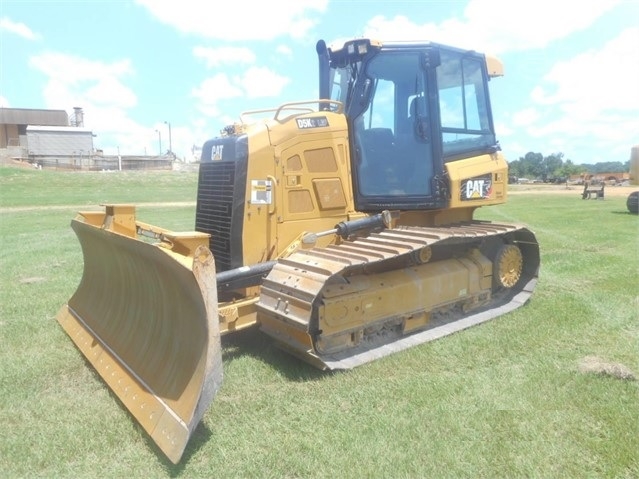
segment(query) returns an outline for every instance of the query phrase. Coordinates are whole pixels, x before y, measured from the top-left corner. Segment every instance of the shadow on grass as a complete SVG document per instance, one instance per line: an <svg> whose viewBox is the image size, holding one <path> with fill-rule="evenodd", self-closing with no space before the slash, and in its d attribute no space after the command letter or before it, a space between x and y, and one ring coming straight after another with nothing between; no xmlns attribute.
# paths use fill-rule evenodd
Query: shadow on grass
<svg viewBox="0 0 639 479"><path fill-rule="evenodd" d="M612 211L612 214L621 215L632 217L638 217L638 215L634 213L632 213L626 210L619 210L615 211Z"/></svg>
<svg viewBox="0 0 639 479"><path fill-rule="evenodd" d="M211 430L201 421L196 427L184 451L182 458L178 464L174 464L168 459L151 439L147 437L147 444L152 448L158 459L162 464L162 466L170 477L178 477L182 475L185 468L189 463L194 454L196 454L200 448L205 446L213 436Z"/></svg>
<svg viewBox="0 0 639 479"><path fill-rule="evenodd" d="M321 371L277 347L274 341L255 327L254 327L227 335L222 338L222 350L223 364L249 357L268 365L279 372L290 381L301 382L318 380L329 375L339 374L343 371ZM111 399L126 415L143 441L154 453L160 463L170 477L180 476L192 457L203 447L208 443L212 436L211 430L201 421L196 427L178 464L173 464L159 448L112 389L108 385L87 359L78 350L78 354L83 361L86 368L94 380L104 386Z"/></svg>
<svg viewBox="0 0 639 479"><path fill-rule="evenodd" d="M201 420L196 427L187 444L179 464L173 464L145 430L116 394L105 382L99 374L85 358L84 359L87 367L96 381L100 382L105 388L113 402L120 408L132 425L135 431L153 453L156 457L158 461L170 477L175 477L180 476L193 455L208 442L212 435L210 430Z"/></svg>
<svg viewBox="0 0 639 479"><path fill-rule="evenodd" d="M282 373L288 380L300 382L317 380L338 372L328 371L321 371L278 347L275 341L260 331L258 326L226 335L222 339L222 345L223 351L222 355L224 364L247 357L255 359Z"/></svg>
<svg viewBox="0 0 639 479"><path fill-rule="evenodd" d="M328 375L337 374L342 371L321 371L277 347L274 341L263 333L256 327L229 334L222 338L222 350L223 364L228 364L233 361L249 358L261 362L278 371L289 381L311 381L318 380ZM146 437L147 443L155 452L170 477L179 477L194 455L212 439L213 433L209 427L203 422L199 422L185 450L181 460L177 465L170 462L150 438Z"/></svg>

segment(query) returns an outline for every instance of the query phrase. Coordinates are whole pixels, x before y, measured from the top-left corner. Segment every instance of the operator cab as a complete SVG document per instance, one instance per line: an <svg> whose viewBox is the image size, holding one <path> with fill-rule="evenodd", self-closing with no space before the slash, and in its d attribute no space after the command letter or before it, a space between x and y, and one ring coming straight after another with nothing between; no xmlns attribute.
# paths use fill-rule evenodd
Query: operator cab
<svg viewBox="0 0 639 479"><path fill-rule="evenodd" d="M377 211L390 208L408 210L446 208L450 195L445 163L497 151L499 147L495 137L488 93L488 74L486 57L478 53L431 43L412 43L404 42L382 43L364 39L345 42L343 47L332 50L321 40L317 45L320 68L320 98L342 101L349 124L355 206L358 211ZM490 59L496 70L495 76L501 73L498 61Z"/></svg>

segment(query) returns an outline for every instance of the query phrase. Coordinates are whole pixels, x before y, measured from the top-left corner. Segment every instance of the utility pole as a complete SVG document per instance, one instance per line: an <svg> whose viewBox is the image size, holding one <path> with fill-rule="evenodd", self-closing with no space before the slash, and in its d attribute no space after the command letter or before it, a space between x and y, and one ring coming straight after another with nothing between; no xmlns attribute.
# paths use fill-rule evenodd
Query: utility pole
<svg viewBox="0 0 639 479"><path fill-rule="evenodd" d="M165 124L168 125L169 141L169 152L173 157L172 144L171 124L172 123L165 121L164 121Z"/></svg>
<svg viewBox="0 0 639 479"><path fill-rule="evenodd" d="M159 156L162 156L162 148L161 137L161 133L160 131L156 129L155 131L158 133L159 151Z"/></svg>

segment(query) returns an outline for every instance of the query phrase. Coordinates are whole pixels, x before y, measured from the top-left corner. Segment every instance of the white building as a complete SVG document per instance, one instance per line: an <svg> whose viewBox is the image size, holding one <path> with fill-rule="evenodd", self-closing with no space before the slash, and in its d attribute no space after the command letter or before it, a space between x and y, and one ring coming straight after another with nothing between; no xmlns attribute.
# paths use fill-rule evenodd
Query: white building
<svg viewBox="0 0 639 479"><path fill-rule="evenodd" d="M48 126L29 125L26 129L27 145L28 157L36 157L43 156L86 157L94 154L93 141L93 134L90 129L78 127Z"/></svg>

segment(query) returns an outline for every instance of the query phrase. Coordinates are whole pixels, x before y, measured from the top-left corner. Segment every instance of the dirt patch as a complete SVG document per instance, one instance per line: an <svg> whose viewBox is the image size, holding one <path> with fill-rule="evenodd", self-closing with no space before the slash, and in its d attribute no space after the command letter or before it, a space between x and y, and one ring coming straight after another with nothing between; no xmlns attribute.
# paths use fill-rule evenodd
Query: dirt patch
<svg viewBox="0 0 639 479"><path fill-rule="evenodd" d="M624 365L620 363L610 362L596 356L587 356L580 361L579 368L579 372L586 374L595 374L613 377L613 378L632 381L636 380L636 376L634 372Z"/></svg>
<svg viewBox="0 0 639 479"><path fill-rule="evenodd" d="M508 185L508 195L527 194L543 194L564 195L573 196L580 199L583 191L583 185L566 185L526 184L520 185ZM607 186L604 190L605 197L627 197L631 192L639 190L639 186Z"/></svg>
<svg viewBox="0 0 639 479"><path fill-rule="evenodd" d="M13 158L3 153L0 157L0 165L20 168L35 169L35 166L27 161L20 160L20 159Z"/></svg>
<svg viewBox="0 0 639 479"><path fill-rule="evenodd" d="M97 204L91 205L49 205L27 206L4 207L0 207L0 213L12 213L36 211L64 211L62 210L104 211L104 208ZM165 208L182 207L195 207L197 202L191 201L184 201L182 202L143 202L135 203L136 208L143 207Z"/></svg>

